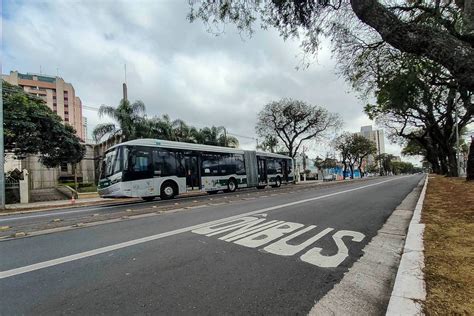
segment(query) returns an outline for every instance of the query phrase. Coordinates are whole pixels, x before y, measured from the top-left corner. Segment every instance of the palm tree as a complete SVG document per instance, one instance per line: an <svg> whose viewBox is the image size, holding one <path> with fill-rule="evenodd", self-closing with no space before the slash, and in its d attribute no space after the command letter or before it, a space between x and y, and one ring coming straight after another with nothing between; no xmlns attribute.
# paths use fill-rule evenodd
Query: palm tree
<svg viewBox="0 0 474 316"><path fill-rule="evenodd" d="M143 116L146 107L142 101L136 101L131 104L128 100L122 99L118 107L103 105L99 108L99 117L107 116L115 120L115 123L106 123L100 124L93 130L93 136L96 141L99 141L106 135L110 136L108 138L114 137L116 135L120 135L121 139L125 141L139 137L136 132L144 129L139 127L147 120Z"/></svg>
<svg viewBox="0 0 474 316"><path fill-rule="evenodd" d="M211 145L219 146L232 147L236 148L239 144L238 139L232 136L227 136L225 132L225 128L222 126L217 127L213 125L211 128L207 127L203 128L196 132L195 138L197 143Z"/></svg>
<svg viewBox="0 0 474 316"><path fill-rule="evenodd" d="M186 124L183 120L179 119L177 119L172 122L172 126L175 139L177 141L192 143L196 143L197 142L196 138L196 134L197 130L193 127Z"/></svg>

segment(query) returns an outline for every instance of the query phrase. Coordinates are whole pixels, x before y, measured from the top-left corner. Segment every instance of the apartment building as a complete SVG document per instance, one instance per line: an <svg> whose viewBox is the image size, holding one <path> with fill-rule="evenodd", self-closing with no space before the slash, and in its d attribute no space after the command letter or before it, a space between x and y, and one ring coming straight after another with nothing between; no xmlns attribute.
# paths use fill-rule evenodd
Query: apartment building
<svg viewBox="0 0 474 316"><path fill-rule="evenodd" d="M384 135L384 131L382 130L373 130L372 126L370 125L368 126L362 126L360 131L358 134L370 140L375 143L377 150L377 155L379 155L385 153Z"/></svg>
<svg viewBox="0 0 474 316"><path fill-rule="evenodd" d="M3 79L10 84L22 87L24 91L32 95L42 98L51 109L61 117L64 122L70 124L76 131L77 136L84 142L87 136L82 114L82 103L79 97L76 96L74 88L71 83L65 82L61 77L30 73L23 74L16 71L11 71L9 75L2 75Z"/></svg>

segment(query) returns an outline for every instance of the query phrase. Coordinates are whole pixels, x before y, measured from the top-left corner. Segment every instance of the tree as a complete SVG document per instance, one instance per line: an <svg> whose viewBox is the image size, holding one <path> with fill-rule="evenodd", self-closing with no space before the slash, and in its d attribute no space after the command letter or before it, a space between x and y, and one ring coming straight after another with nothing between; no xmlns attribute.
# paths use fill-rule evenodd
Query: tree
<svg viewBox="0 0 474 316"><path fill-rule="evenodd" d="M337 160L333 158L326 157L324 160L318 157L317 157L314 162L314 166L318 168L318 169L322 171L324 177L325 170L335 168L337 167Z"/></svg>
<svg viewBox="0 0 474 316"><path fill-rule="evenodd" d="M361 177L363 177L362 167L364 159L371 155L375 154L377 150L375 143L368 139L360 135L356 134L352 137L352 143L350 149L351 155L356 163L358 165ZM353 173L353 167L352 170Z"/></svg>
<svg viewBox="0 0 474 316"><path fill-rule="evenodd" d="M391 161L393 173L397 175L400 174L410 174L414 172L415 171L415 167L410 163L409 162L397 161Z"/></svg>
<svg viewBox="0 0 474 316"><path fill-rule="evenodd" d="M420 146L423 150L425 159L431 163L434 172L453 176L457 176L457 168L455 148L456 136L454 132L456 109L459 115L459 126L460 130L473 121L474 113L474 106L472 102L472 92L465 89L444 69L438 65L426 59L418 58L398 51L383 43L374 46L355 40L351 45L347 45L345 55L353 56L349 61L343 62L341 67L344 71L346 77L350 78L352 85L365 96L372 92L376 95L376 103L367 105L365 111L371 119L375 119L378 124L385 126L389 133L389 138L395 142Z"/></svg>
<svg viewBox="0 0 474 316"><path fill-rule="evenodd" d="M341 124L341 120L337 114L330 113L325 109L321 107L311 105L304 102L290 99L284 99L269 103L258 114L256 129L258 135L264 137L271 135L280 139L288 151L290 157L294 158L297 154L301 146L305 141L318 139L324 136L332 128L337 129Z"/></svg>
<svg viewBox="0 0 474 316"><path fill-rule="evenodd" d="M335 144L335 149L339 151L342 158L342 162L344 166L344 179L348 164L351 172L351 178L355 177L354 176L354 169L355 165L357 165L362 178L362 164L364 159L370 155L376 153L376 147L374 143L368 139L358 134L344 133L336 139Z"/></svg>
<svg viewBox="0 0 474 316"><path fill-rule="evenodd" d="M2 81L2 94L4 109L4 141L5 151L11 153L18 158L22 158L28 155L39 155L39 159L45 166L50 168L59 166L61 162L76 163L81 161L85 153L85 147L80 143L80 139L76 136L74 128L67 124L63 124L60 117L47 107L43 100L29 95L19 88Z"/></svg>
<svg viewBox="0 0 474 316"><path fill-rule="evenodd" d="M117 123L106 123L100 124L94 129L93 134L95 140L97 141L101 140L104 136L108 135L112 137L119 134L121 138L124 141L142 137L141 135L137 134L137 131L144 131L143 125L147 124L143 116L146 107L142 101L136 101L132 103L125 99L122 99L118 107L103 105L99 108L99 117L107 116L113 119Z"/></svg>
<svg viewBox="0 0 474 316"><path fill-rule="evenodd" d="M346 38L348 34L355 33L361 30L401 51L427 58L444 67L467 89L474 90L474 13L473 0L456 1L396 2L380 2L376 0L368 0L336 1L336 5L330 1L298 0L276 1L216 1L209 0L201 2L190 1L191 9L188 17L191 22L200 18L206 23L235 23L240 31L252 33L254 22L261 21L263 27L271 26L277 29L284 38L297 37L303 34L305 38L302 42L303 48L310 53L315 53L318 48L320 35L329 36L335 41Z"/></svg>
<svg viewBox="0 0 474 316"><path fill-rule="evenodd" d="M268 151L272 153L275 153L279 143L278 139L274 136L270 135L266 135L264 138L264 140L259 144L257 148L262 150L264 151Z"/></svg>
<svg viewBox="0 0 474 316"><path fill-rule="evenodd" d="M380 171L380 175L388 175L392 173L393 173L393 165L392 163L395 157L393 155L384 153L376 156L375 159L381 168Z"/></svg>
<svg viewBox="0 0 474 316"><path fill-rule="evenodd" d="M333 141L333 145L335 149L335 150L339 152L341 156L341 161L343 165L343 178L346 179L346 177L347 167L349 163L351 158L350 153L351 149L351 145L353 134L346 132L339 136Z"/></svg>

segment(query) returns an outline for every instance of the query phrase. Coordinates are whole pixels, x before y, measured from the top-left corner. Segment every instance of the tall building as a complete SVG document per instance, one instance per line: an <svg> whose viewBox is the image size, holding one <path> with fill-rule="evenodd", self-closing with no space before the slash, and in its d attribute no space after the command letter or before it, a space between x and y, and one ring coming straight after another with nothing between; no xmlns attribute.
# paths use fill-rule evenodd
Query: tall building
<svg viewBox="0 0 474 316"><path fill-rule="evenodd" d="M64 122L69 124L76 130L76 134L81 140L85 141L87 135L84 128L82 112L82 104L80 98L76 96L74 88L71 84L66 82L61 78L57 76L50 76L42 74L35 74L31 73L23 74L16 71L11 71L9 75L2 75L3 79L10 84L22 87L24 91L32 95L42 98L51 109L61 117Z"/></svg>
<svg viewBox="0 0 474 316"><path fill-rule="evenodd" d="M367 126L362 126L359 135L360 135L374 142L376 146L377 150L377 155L379 155L385 153L384 134L383 130L373 130L371 125Z"/></svg>

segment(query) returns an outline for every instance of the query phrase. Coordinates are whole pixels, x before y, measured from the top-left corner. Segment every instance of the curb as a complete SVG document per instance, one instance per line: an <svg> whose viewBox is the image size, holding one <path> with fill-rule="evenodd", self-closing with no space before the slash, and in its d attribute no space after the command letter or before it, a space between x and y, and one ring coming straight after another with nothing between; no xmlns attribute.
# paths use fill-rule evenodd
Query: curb
<svg viewBox="0 0 474 316"><path fill-rule="evenodd" d="M422 305L426 297L426 291L423 271L424 265L424 258L423 233L425 228L425 224L420 223L421 219L421 213L428 183L428 175L426 175L425 182L417 203L408 229L407 236L398 270L386 314L387 316L404 315L423 315Z"/></svg>

